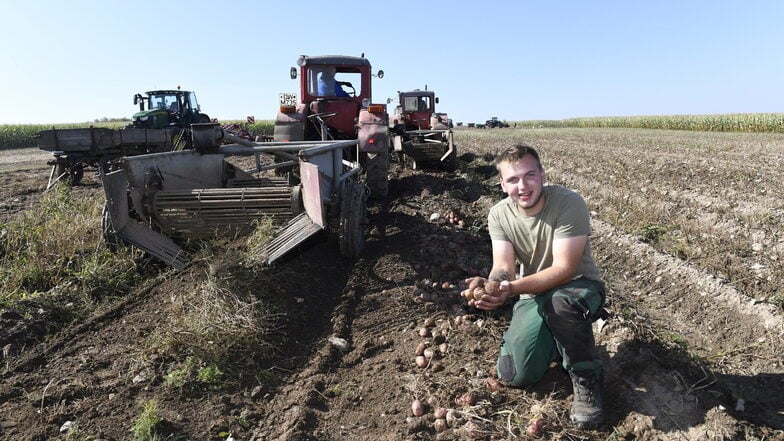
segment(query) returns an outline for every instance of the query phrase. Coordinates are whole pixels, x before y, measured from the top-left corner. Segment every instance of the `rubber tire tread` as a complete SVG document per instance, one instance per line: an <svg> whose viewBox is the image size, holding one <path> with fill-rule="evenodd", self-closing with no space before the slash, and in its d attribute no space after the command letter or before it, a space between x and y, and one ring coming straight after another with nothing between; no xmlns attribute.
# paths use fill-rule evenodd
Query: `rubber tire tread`
<svg viewBox="0 0 784 441"><path fill-rule="evenodd" d="M341 255L348 258L354 258L360 255L364 247L364 222L366 210L366 194L364 186L355 182L348 182L345 185L341 201L339 238Z"/></svg>
<svg viewBox="0 0 784 441"><path fill-rule="evenodd" d="M370 196L375 199L381 199L387 197L388 193L389 153L388 149L375 153L367 153L366 170L366 180L367 184L370 189Z"/></svg>

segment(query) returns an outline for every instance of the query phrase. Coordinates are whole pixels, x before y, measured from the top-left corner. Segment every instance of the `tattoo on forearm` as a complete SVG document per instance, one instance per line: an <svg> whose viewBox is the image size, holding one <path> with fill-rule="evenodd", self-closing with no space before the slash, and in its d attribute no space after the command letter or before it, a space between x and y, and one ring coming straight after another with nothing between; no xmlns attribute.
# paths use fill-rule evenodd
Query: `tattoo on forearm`
<svg viewBox="0 0 784 441"><path fill-rule="evenodd" d="M498 271L493 271L489 274L488 278L489 280L501 282L502 281L511 281L512 279L508 272L504 270L496 270Z"/></svg>

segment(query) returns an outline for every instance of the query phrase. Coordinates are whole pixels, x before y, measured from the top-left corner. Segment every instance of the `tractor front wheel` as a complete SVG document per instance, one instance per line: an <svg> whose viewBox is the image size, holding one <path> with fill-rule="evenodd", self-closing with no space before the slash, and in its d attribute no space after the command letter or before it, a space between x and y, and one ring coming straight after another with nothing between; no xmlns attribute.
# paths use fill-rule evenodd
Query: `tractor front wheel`
<svg viewBox="0 0 784 441"><path fill-rule="evenodd" d="M360 255L364 247L364 237L366 206L366 193L364 185L352 181L344 183L341 193L340 226L339 237L341 255L350 258L354 258Z"/></svg>
<svg viewBox="0 0 784 441"><path fill-rule="evenodd" d="M370 189L370 196L375 199L380 199L385 198L388 194L389 152L388 150L383 150L379 152L364 153L365 157L366 180L367 184Z"/></svg>

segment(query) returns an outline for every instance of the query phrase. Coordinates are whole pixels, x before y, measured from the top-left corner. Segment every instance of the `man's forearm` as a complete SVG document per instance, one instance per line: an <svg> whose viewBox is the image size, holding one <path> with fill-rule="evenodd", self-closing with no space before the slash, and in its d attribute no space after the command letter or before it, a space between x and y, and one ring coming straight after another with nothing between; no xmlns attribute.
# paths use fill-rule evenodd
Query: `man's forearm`
<svg viewBox="0 0 784 441"><path fill-rule="evenodd" d="M551 267L539 272L511 281L510 282L510 294L531 294L535 295L549 290L565 283L573 277L574 272L561 268Z"/></svg>
<svg viewBox="0 0 784 441"><path fill-rule="evenodd" d="M511 281L512 277L508 271L502 269L500 270L491 270L491 271L488 277L488 280L500 282L505 281Z"/></svg>

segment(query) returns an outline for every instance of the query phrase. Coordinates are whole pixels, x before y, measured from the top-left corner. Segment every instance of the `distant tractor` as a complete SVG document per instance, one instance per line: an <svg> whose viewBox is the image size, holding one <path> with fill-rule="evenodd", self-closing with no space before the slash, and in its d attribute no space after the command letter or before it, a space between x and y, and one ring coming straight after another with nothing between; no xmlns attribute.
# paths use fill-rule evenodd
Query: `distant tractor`
<svg viewBox="0 0 784 441"><path fill-rule="evenodd" d="M210 123L210 117L202 112L193 91L184 91L179 90L169 90L147 91L145 95L139 94L134 95L134 104L139 106L140 111L133 115L132 128L162 129L172 125L183 126L199 123Z"/></svg>
<svg viewBox="0 0 784 441"><path fill-rule="evenodd" d="M299 68L290 68L290 78L299 80L299 95L288 93L280 93L280 109L275 121L274 142L328 140L358 140L357 156L365 174L365 180L370 192L370 197L382 198L387 196L390 146L386 104L373 104L371 96L372 76L383 77L383 70L373 75L370 62L363 57L333 55L313 56L302 55L297 61Z"/></svg>
<svg viewBox="0 0 784 441"><path fill-rule="evenodd" d="M409 163L415 169L425 164L435 165L449 171L454 171L458 165L456 146L453 140L452 123L447 114L435 112L435 105L439 100L433 91L428 91L426 87L425 90L416 90L405 92L398 92L399 103L390 121L390 127L393 133L393 149L403 163Z"/></svg>
<svg viewBox="0 0 784 441"><path fill-rule="evenodd" d="M486 123L483 125L487 128L508 128L509 124L502 120L498 119L499 118L494 116L487 120Z"/></svg>
<svg viewBox="0 0 784 441"><path fill-rule="evenodd" d="M191 145L190 127L194 124L211 122L209 116L201 112L194 92L178 90L158 90L134 95L134 104L139 106L139 111L132 115L132 123L125 128L115 129L93 127L43 130L37 133L39 149L53 152L53 160L48 163L53 166L50 174L48 187L61 179L74 186L81 181L86 167L108 171L112 162L121 157L139 155L164 151L188 149Z"/></svg>

